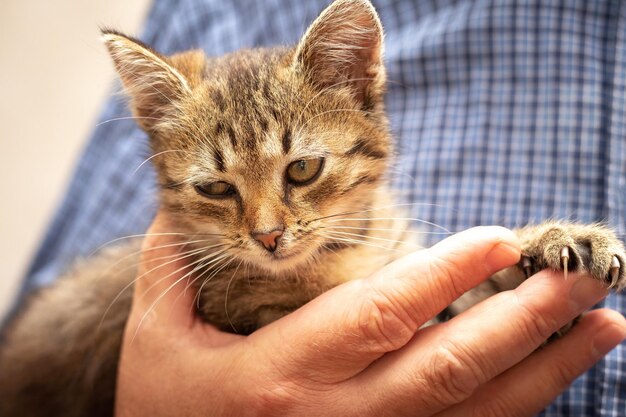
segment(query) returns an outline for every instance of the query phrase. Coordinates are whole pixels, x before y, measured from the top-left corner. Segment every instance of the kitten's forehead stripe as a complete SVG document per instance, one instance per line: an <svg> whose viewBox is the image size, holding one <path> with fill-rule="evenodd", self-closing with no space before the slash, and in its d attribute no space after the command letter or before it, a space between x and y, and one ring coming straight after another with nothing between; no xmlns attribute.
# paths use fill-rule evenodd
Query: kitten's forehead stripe
<svg viewBox="0 0 626 417"><path fill-rule="evenodd" d="M220 136L224 131L225 129L224 124L222 121L218 121L215 126L215 136L216 138Z"/></svg>
<svg viewBox="0 0 626 417"><path fill-rule="evenodd" d="M259 118L259 123L261 130L262 133L266 133L268 132L269 124L268 120L265 117L261 116Z"/></svg>
<svg viewBox="0 0 626 417"><path fill-rule="evenodd" d="M278 111L275 107L271 107L270 112L274 120L277 122L281 121L281 119L280 115Z"/></svg>
<svg viewBox="0 0 626 417"><path fill-rule="evenodd" d="M215 147L214 150L214 160L216 164L218 169L221 173L226 171L223 154L221 150Z"/></svg>
<svg viewBox="0 0 626 417"><path fill-rule="evenodd" d="M288 154L291 148L292 140L292 133L290 128L286 128L284 133L282 137L282 146L283 152L284 154Z"/></svg>
<svg viewBox="0 0 626 417"><path fill-rule="evenodd" d="M258 129L255 129L255 127L260 127L260 120L256 119L249 119L245 121L242 126L242 133L244 141L247 146L249 151L255 151L257 148L264 135L261 134Z"/></svg>
<svg viewBox="0 0 626 417"><path fill-rule="evenodd" d="M378 159L382 159L387 156L386 152L380 150L375 148L367 139L363 138L359 138L352 147L347 151L345 155L347 156L362 155L371 158Z"/></svg>
<svg viewBox="0 0 626 417"><path fill-rule="evenodd" d="M233 149L237 149L237 138L235 134L235 132L232 126L229 125L226 129L227 129L228 138L229 138L231 145Z"/></svg>

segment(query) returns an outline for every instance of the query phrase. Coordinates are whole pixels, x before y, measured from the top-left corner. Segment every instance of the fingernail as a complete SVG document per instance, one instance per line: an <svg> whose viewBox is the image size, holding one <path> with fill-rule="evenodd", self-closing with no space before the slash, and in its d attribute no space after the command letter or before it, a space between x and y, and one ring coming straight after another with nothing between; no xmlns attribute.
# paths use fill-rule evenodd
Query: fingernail
<svg viewBox="0 0 626 417"><path fill-rule="evenodd" d="M608 325L596 333L593 338L592 347L592 353L597 360L603 357L607 354L621 342L626 338L626 328L620 327L613 325Z"/></svg>
<svg viewBox="0 0 626 417"><path fill-rule="evenodd" d="M570 295L574 310L580 313L589 308L606 296L608 292L605 285L599 281L588 277L581 276L573 278L575 281L571 290Z"/></svg>

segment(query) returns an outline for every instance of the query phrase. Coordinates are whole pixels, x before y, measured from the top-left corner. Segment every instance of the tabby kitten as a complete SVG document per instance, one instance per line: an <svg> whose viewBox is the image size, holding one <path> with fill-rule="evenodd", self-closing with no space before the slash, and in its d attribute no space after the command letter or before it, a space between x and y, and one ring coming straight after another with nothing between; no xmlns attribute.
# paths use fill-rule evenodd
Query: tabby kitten
<svg viewBox="0 0 626 417"><path fill-rule="evenodd" d="M394 152L382 101L385 85L382 27L375 11L367 0L336 0L315 20L296 47L246 50L221 57L207 57L200 51L190 51L167 57L118 32L106 30L102 36L128 95L138 124L149 134L160 185L161 206L186 242L179 253L193 265L193 280L198 297L198 315L222 329L246 334L294 310L326 290L354 278L364 277L416 247L408 226L390 204L391 191L385 175ZM136 274L139 243L108 249L74 267L65 277L33 296L5 332L0 354L0 414L9 416L112 416L118 356ZM587 271L615 288L625 286L625 249L610 230L600 226L548 223L518 230L525 256L518 266L507 269L452 305L445 313L453 315L497 291L513 288L529 275L543 268Z"/></svg>

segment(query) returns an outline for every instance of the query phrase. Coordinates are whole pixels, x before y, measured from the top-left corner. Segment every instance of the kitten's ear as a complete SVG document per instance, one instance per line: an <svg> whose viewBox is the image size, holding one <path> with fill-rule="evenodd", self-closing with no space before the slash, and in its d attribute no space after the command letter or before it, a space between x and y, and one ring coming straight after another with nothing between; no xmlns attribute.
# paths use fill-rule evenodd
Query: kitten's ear
<svg viewBox="0 0 626 417"><path fill-rule="evenodd" d="M138 118L137 123L147 130L152 130L171 113L175 106L176 101L191 91L188 79L172 65L171 60L163 56L136 40L111 30L102 30L102 39L106 46L126 92L130 97L132 110Z"/></svg>
<svg viewBox="0 0 626 417"><path fill-rule="evenodd" d="M351 87L354 97L365 105L382 95L385 79L385 72L382 58L383 46L383 29L376 11L368 0L337 0L324 10L308 29L296 49L294 65L299 69L303 69L314 84L320 87Z"/></svg>

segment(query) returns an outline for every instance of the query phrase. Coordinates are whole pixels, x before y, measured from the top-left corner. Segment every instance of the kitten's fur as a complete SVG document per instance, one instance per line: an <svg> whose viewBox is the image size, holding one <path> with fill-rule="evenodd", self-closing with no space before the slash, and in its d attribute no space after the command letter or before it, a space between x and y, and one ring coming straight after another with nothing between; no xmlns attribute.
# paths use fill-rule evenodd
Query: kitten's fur
<svg viewBox="0 0 626 417"><path fill-rule="evenodd" d="M140 126L149 134L161 188L161 207L189 242L185 248L202 250L188 258L195 263L200 316L223 329L247 333L296 309L320 293L347 280L366 276L415 247L405 224L390 206L391 191L385 177L393 151L383 104L385 73L382 61L382 28L372 4L365 0L338 0L322 13L295 48L245 50L215 59L195 50L165 58L143 44L111 30L102 35L131 101L131 106ZM112 248L78 265L54 285L33 295L5 332L0 354L0 414L10 416L111 416L118 357L125 320L129 311L139 245ZM450 307L446 313L454 315L494 292L516 287L528 274L546 267L561 269L561 248L569 247L569 270L585 270L614 287L624 286L625 271L611 262L626 263L623 246L608 228L551 222L518 230L527 263L501 272ZM295 185L287 180L286 171L291 162L324 157L321 175L307 184ZM205 197L196 188L218 181L228 182L237 192L220 199ZM253 235L282 232L275 251L269 252Z"/></svg>

